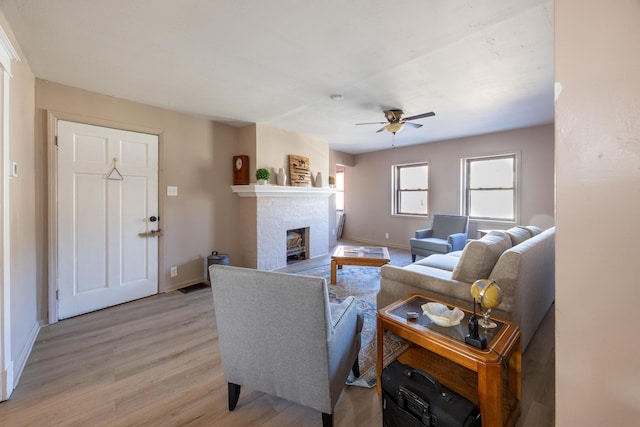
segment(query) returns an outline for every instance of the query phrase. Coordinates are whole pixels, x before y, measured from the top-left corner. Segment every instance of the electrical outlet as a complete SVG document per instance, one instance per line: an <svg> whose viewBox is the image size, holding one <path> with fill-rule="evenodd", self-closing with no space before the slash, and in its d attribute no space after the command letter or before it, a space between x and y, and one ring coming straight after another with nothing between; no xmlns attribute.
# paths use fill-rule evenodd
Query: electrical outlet
<svg viewBox="0 0 640 427"><path fill-rule="evenodd" d="M170 276L173 278L177 276L178 274L177 270L177 266L174 266L170 268Z"/></svg>
<svg viewBox="0 0 640 427"><path fill-rule="evenodd" d="M385 233L385 239L389 239L389 233Z"/></svg>

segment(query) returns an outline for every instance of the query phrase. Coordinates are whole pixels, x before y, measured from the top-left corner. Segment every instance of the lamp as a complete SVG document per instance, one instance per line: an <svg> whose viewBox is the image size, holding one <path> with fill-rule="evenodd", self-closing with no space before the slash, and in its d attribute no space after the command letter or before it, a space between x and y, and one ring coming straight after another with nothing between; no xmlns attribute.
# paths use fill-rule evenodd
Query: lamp
<svg viewBox="0 0 640 427"><path fill-rule="evenodd" d="M402 130L404 126L404 123L400 122L393 122L385 126L385 129L389 132L393 133L394 135Z"/></svg>

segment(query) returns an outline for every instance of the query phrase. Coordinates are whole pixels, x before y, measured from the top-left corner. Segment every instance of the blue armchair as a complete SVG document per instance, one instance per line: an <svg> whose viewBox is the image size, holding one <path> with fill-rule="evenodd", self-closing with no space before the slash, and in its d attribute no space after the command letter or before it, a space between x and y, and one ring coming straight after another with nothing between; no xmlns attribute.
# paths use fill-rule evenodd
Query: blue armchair
<svg viewBox="0 0 640 427"><path fill-rule="evenodd" d="M416 259L416 255L427 256L434 254L444 254L449 252L463 249L467 239L468 233L468 216L434 214L431 228L416 230L415 237L410 239L410 245L413 263Z"/></svg>

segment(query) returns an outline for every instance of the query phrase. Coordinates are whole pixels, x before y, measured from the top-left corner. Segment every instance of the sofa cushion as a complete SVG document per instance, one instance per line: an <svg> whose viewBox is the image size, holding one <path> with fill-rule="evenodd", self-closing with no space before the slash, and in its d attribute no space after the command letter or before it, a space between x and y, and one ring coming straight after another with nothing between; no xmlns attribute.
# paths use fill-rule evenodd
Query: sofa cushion
<svg viewBox="0 0 640 427"><path fill-rule="evenodd" d="M426 276L434 277L442 279L450 280L452 276L452 272L447 270L421 265L417 263L414 263L409 265L402 268L402 270L414 272L419 273Z"/></svg>
<svg viewBox="0 0 640 427"><path fill-rule="evenodd" d="M512 246L510 236L502 231L495 231L494 229L480 239L472 241L467 244L458 263L453 271L452 279L468 283L472 283L479 279L484 279L488 278L495 264L503 252Z"/></svg>
<svg viewBox="0 0 640 427"><path fill-rule="evenodd" d="M440 269L452 272L459 261L459 257L441 254L434 254L420 260L415 263L421 265Z"/></svg>
<svg viewBox="0 0 640 427"><path fill-rule="evenodd" d="M524 227L517 226L512 228L505 231L509 236L511 240L513 247L523 242L531 237L532 235L529 230Z"/></svg>

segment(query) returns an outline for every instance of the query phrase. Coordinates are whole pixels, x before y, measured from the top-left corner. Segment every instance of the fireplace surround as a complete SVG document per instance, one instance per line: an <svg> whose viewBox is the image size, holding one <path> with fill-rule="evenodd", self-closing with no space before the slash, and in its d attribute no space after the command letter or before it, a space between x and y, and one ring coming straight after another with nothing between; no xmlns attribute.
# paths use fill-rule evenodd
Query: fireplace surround
<svg viewBox="0 0 640 427"><path fill-rule="evenodd" d="M275 270L287 266L287 231L308 228L307 237L307 259L327 254L329 250L329 215L335 215L335 212L329 212L329 196L335 193L335 189L325 188L258 185L249 185L245 186L232 186L232 190L242 199L245 218L245 222L255 221L255 227L242 227L245 231L243 238L243 265L263 270Z"/></svg>

